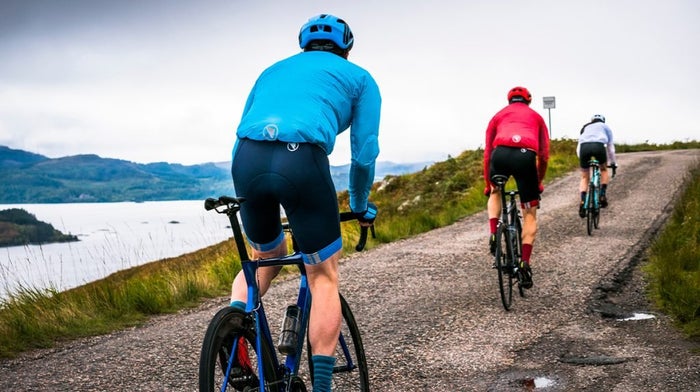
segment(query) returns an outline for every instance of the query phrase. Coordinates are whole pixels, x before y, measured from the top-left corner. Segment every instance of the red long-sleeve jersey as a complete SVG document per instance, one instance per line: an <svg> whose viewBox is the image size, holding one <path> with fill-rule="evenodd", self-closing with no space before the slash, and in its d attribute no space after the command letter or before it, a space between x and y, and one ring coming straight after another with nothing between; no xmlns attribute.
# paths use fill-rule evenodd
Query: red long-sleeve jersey
<svg viewBox="0 0 700 392"><path fill-rule="evenodd" d="M489 175L489 169L491 153L495 147L500 146L523 148L534 151L537 155L538 179L542 181L546 173L549 156L549 132L542 116L523 102L515 102L505 107L493 116L488 125L486 132L484 155L484 176L487 186L490 186Z"/></svg>

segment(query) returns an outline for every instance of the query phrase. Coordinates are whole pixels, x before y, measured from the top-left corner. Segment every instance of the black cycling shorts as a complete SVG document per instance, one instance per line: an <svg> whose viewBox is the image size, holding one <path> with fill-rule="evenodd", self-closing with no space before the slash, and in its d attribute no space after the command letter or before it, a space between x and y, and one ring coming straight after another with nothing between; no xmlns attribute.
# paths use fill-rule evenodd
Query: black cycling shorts
<svg viewBox="0 0 700 392"><path fill-rule="evenodd" d="M589 168L589 161L591 157L595 157L599 163L602 168L607 162L607 151L606 147L604 143L596 142L588 142L580 144L579 155L580 166L583 170Z"/></svg>
<svg viewBox="0 0 700 392"><path fill-rule="evenodd" d="M539 182L537 168L537 155L534 151L522 148L499 146L492 151L489 168L489 176L500 175L511 176L515 179L519 193L520 201L522 205L529 203L533 206L539 205Z"/></svg>
<svg viewBox="0 0 700 392"><path fill-rule="evenodd" d="M316 264L322 262L342 248L337 195L331 176L327 155L323 149L316 145L307 143L291 143L240 139L234 155L232 165L232 175L236 196L247 198L241 205L241 220L249 242L256 249L264 251L273 249L281 242L283 234L281 226L281 206L283 207L306 264Z"/></svg>

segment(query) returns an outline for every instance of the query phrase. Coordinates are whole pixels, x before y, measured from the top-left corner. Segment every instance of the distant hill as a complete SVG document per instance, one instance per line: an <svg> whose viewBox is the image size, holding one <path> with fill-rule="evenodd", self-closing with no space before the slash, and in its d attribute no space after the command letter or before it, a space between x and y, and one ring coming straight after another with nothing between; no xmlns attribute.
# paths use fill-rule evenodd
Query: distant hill
<svg viewBox="0 0 700 392"><path fill-rule="evenodd" d="M229 162L206 163L194 165L185 165L162 162L141 164L123 160L100 157L92 154L71 156L52 159L35 153L0 146L0 204L141 201L192 200L233 193ZM406 164L399 164L388 162L378 162L375 172L376 179L380 179L387 175L397 175L415 172L429 166L433 162L422 162ZM349 165L331 167L332 176L338 191L347 190Z"/></svg>

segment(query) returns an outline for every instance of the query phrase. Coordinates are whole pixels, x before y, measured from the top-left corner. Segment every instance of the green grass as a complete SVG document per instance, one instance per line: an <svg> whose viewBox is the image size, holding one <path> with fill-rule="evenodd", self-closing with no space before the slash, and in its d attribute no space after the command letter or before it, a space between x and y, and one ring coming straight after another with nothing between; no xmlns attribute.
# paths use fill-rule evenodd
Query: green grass
<svg viewBox="0 0 700 392"><path fill-rule="evenodd" d="M66 291L24 289L13 294L10 299L0 305L0 358L12 357L29 349L50 347L59 341L101 334L140 324L153 315L173 312L197 305L204 299L228 295L233 278L240 269L240 262L231 240L198 251L150 263L113 274L104 279ZM409 175L389 176L374 185L370 199L379 206L379 218L376 222L377 239L368 241L368 248L414 235L449 224L485 208L486 200L483 194L482 162L483 150L467 151ZM695 309L678 318L681 326L698 323L697 289L698 285L698 207L695 203L695 209L683 216L695 217L694 236L683 236L694 240L694 246L683 247L689 252L678 256L681 271L668 279L666 267L660 269L660 281L675 282L679 275L688 286L661 289L666 310L695 299ZM566 174L577 167L578 161L575 154L576 141L569 139L552 140L550 161L546 182ZM359 235L358 224L343 223L345 253L352 252ZM339 196L341 210L348 210L348 193L343 191ZM673 144L675 149L700 147L700 142ZM618 151L639 151L636 147L618 146ZM691 197L682 200L680 209L694 202ZM647 145L648 150L660 150L668 147ZM694 261L695 275L689 273ZM661 255L668 253L667 248L661 248ZM672 289L680 295L668 295ZM665 256L660 263L667 264ZM681 220L680 225L689 225Z"/></svg>
<svg viewBox="0 0 700 392"><path fill-rule="evenodd" d="M649 280L649 296L660 310L672 317L680 329L690 338L700 340L700 198L700 163L698 163L688 177L687 187L672 214L663 231L656 239L649 252L649 261L643 268Z"/></svg>

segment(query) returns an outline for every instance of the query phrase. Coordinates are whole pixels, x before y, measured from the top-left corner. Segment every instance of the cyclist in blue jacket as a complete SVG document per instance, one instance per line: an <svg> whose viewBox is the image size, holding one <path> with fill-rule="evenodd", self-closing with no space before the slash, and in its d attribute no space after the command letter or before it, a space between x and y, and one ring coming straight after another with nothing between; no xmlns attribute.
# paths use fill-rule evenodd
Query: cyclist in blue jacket
<svg viewBox="0 0 700 392"><path fill-rule="evenodd" d="M601 178L600 205L603 208L607 207L608 203L606 192L610 177L608 172L607 167L611 167L614 174L617 168L612 130L605 122L605 116L598 114L592 116L591 121L582 127L578 141L577 152L581 169L581 177L579 189L581 199L579 207L579 216L582 218L586 217L584 207L588 186L590 180L589 159L594 156L599 161Z"/></svg>
<svg viewBox="0 0 700 392"><path fill-rule="evenodd" d="M313 391L329 391L336 345L342 319L338 289L338 263L342 250L337 193L331 178L328 155L332 153L337 135L350 128L351 162L349 177L349 202L361 225L371 225L378 210L368 199L374 177L375 161L379 153L378 136L381 102L379 88L370 73L346 59L354 43L352 31L345 21L333 15L323 14L311 18L301 28L298 39L302 52L277 62L262 72L249 94L237 132L237 138L232 155L232 177L237 196L247 198L241 206L241 220L252 250L252 259L286 255L288 250L280 219L282 206L303 255L312 297L309 332L314 372ZM247 291L244 274L238 273L232 285L232 306L245 306ZM280 268L269 267L259 270L259 284L263 295Z"/></svg>

